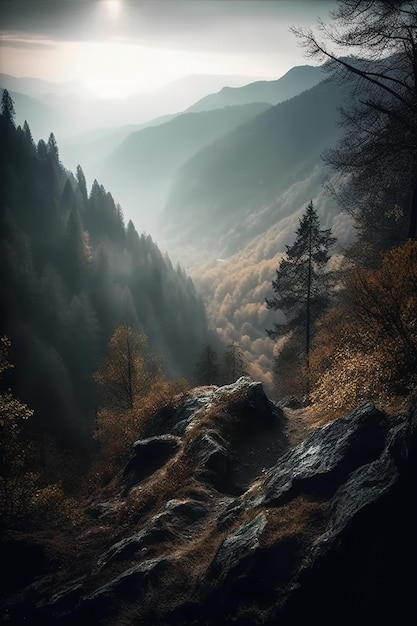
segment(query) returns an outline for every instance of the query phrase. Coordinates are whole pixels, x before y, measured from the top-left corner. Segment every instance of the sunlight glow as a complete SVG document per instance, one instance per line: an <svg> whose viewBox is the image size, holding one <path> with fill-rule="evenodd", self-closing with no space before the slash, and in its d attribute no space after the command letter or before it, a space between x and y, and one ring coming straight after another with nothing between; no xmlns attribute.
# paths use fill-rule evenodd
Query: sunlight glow
<svg viewBox="0 0 417 626"><path fill-rule="evenodd" d="M121 11L122 5L121 0L104 0L104 2L105 8L110 19L115 20L119 17Z"/></svg>

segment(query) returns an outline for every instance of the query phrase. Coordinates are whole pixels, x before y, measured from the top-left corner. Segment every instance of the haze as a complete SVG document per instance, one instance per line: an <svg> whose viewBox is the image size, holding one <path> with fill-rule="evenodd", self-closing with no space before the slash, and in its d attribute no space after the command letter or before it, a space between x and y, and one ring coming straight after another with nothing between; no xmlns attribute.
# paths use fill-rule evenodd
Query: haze
<svg viewBox="0 0 417 626"><path fill-rule="evenodd" d="M33 0L5 1L0 2L0 72L21 77L36 77L56 82L79 81L85 84L94 96L104 98L121 98L137 92L151 91L183 76L194 74L234 75L253 78L278 78L292 67L305 62L294 38L288 31L289 24L313 23L317 15L326 16L333 3L322 1L215 0L147 0L143 1L121 0L71 1Z"/></svg>

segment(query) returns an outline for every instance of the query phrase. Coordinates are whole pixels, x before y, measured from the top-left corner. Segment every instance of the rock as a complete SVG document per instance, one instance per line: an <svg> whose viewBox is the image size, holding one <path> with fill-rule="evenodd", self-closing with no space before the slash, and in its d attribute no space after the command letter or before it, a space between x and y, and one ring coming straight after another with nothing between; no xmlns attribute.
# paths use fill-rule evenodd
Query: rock
<svg viewBox="0 0 417 626"><path fill-rule="evenodd" d="M415 529L417 525L417 462L416 452L417 414L412 411L407 419L403 415L388 432L383 450L376 460L356 468L333 495L331 511L326 530L313 544L302 564L283 605L274 612L271 624L277 620L284 626L297 624L308 616L319 616L321 624L328 625L336 623L351 624L358 616L370 623L386 623L411 624L417 621L417 605L415 601L415 586L417 582L417 543ZM326 601L321 592L326 588Z"/></svg>
<svg viewBox="0 0 417 626"><path fill-rule="evenodd" d="M189 523L195 522L207 515L208 511L207 506L200 502L190 499L186 500L172 499L167 502L165 506L165 510L170 513L174 521L175 520L181 522L187 521Z"/></svg>
<svg viewBox="0 0 417 626"><path fill-rule="evenodd" d="M66 585L57 592L53 594L45 601L38 603L38 608L44 610L45 613L52 615L66 612L78 604L83 594L86 577L82 576Z"/></svg>
<svg viewBox="0 0 417 626"><path fill-rule="evenodd" d="M134 445L134 456L128 463L124 469L123 474L123 482L126 487L126 491L137 484L163 466L178 450L180 446L180 442L179 438L173 435L166 434L158 436L136 441Z"/></svg>
<svg viewBox="0 0 417 626"><path fill-rule="evenodd" d="M275 426L277 419L283 415L282 411L268 399L260 382L256 382L246 376L238 379L235 383L218 388L215 396L217 399L221 398L228 405L235 414L238 419L240 430L243 427L256 430L264 428L272 428Z"/></svg>
<svg viewBox="0 0 417 626"><path fill-rule="evenodd" d="M155 527L145 528L139 532L131 536L125 538L112 545L106 553L98 559L98 565L101 569L113 562L118 562L125 561L132 558L139 553L144 553L146 549L153 545L161 543L174 537L173 533L166 527Z"/></svg>
<svg viewBox="0 0 417 626"><path fill-rule="evenodd" d="M262 486L248 496L253 506L275 506L294 495L301 493L331 495L356 468L377 458L383 448L387 429L386 417L370 403L365 405L345 416L327 424L315 431L312 435L281 458L278 463L267 471Z"/></svg>
<svg viewBox="0 0 417 626"><path fill-rule="evenodd" d="M88 623L97 623L97 620L112 613L119 604L134 599L137 601L142 597L147 587L151 584L156 582L163 572L167 570L169 564L166 558L162 557L146 560L129 568L81 600L80 613L81 619L88 620L92 620Z"/></svg>
<svg viewBox="0 0 417 626"><path fill-rule="evenodd" d="M232 578L237 579L245 568L245 564L249 562L259 547L259 538L263 531L266 525L266 514L262 512L255 517L249 522L241 526L230 534L222 543L207 573L207 580L213 583L217 586L226 580Z"/></svg>
<svg viewBox="0 0 417 626"><path fill-rule="evenodd" d="M229 457L225 442L221 436L206 433L193 439L186 449L186 453L195 465L201 478L207 480L219 489L225 486L227 479L229 467Z"/></svg>
<svg viewBox="0 0 417 626"><path fill-rule="evenodd" d="M282 409L288 408L291 409L299 409L303 407L303 403L294 396L288 396L274 404L278 407Z"/></svg>
<svg viewBox="0 0 417 626"><path fill-rule="evenodd" d="M166 425L167 432L169 432L177 436L183 436L188 428L190 427L197 413L202 407L206 406L212 402L213 395L217 387L214 386L210 388L196 388L177 410L171 419Z"/></svg>
<svg viewBox="0 0 417 626"><path fill-rule="evenodd" d="M153 510L147 510L135 528L127 524L114 532L131 533L97 555L85 578L62 583L59 590L48 574L35 589L19 591L8 621L19 624L18 615L37 623L73 625L104 622L119 623L179 624L183 626L227 624L297 626L307 620L325 626L358 623L391 623L409 625L417 623L415 598L417 539L417 405L413 405L409 415L389 419L370 403L320 428L274 463L240 497L232 497L221 489L227 488L232 444L207 422L198 423L189 403L183 442L173 434L136 443L136 452L152 450L155 440L164 441L157 465L180 449L191 463L190 491L164 484ZM237 385L202 390L199 399L205 397L209 408L220 400L238 394L230 405L240 407L242 389L248 391L252 384L243 378ZM244 424L256 418L256 409L252 406L237 424ZM269 428L267 419L258 422Z"/></svg>

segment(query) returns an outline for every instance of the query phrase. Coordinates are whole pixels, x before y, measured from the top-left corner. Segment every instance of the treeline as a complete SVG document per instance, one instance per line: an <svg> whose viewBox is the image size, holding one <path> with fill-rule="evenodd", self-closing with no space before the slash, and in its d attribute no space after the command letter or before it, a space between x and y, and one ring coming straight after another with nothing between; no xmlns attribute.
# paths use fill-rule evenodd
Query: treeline
<svg viewBox="0 0 417 626"><path fill-rule="evenodd" d="M204 306L191 281L180 267L174 268L167 256L162 254L149 235L137 233L132 222L125 226L122 211L102 185L95 180L89 193L81 166L74 175L63 167L54 136L35 145L27 122L22 128L15 126L13 101L4 90L0 114L0 263L2 271L2 290L0 306L0 334L11 340L10 359L14 366L3 378L3 387L12 387L14 394L35 411L30 423L33 430L60 438L66 447L84 447L90 442L94 414L97 402L93 373L105 353L110 337L119 324L128 324L144 333L153 349L163 357L165 371L171 377L191 377L201 345L208 339L208 327Z"/></svg>

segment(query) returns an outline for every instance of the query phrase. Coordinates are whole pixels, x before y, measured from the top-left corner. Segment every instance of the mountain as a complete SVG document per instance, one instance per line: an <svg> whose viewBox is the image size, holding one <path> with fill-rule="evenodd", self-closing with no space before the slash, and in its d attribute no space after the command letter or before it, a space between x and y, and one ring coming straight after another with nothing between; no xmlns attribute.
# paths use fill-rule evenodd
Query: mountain
<svg viewBox="0 0 417 626"><path fill-rule="evenodd" d="M68 96L73 95L92 96L91 92L85 84L79 81L55 82L33 77L16 77L11 75L0 73L0 86L11 91L19 92L26 95L34 97L39 97L51 94L55 94L59 96Z"/></svg>
<svg viewBox="0 0 417 626"><path fill-rule="evenodd" d="M181 167L174 181L160 222L168 243L182 247L189 245L200 251L205 248L217 256L229 255L241 249L249 242L282 219L294 214L313 197L320 193L321 183L326 173L321 160L322 151L334 145L339 134L337 126L338 108L343 101L344 89L338 85L323 81L311 89L264 112L206 147Z"/></svg>
<svg viewBox="0 0 417 626"><path fill-rule="evenodd" d="M139 223L147 227L153 226L148 220L147 213L155 214L163 205L172 176L185 161L194 155L204 146L208 145L226 133L268 109L270 105L261 103L253 103L244 106L228 107L212 111L196 113L186 113L176 116L167 122L145 128L128 136L104 162L101 168L97 170L99 175L113 190L117 198L131 213L138 207L136 215Z"/></svg>
<svg viewBox="0 0 417 626"><path fill-rule="evenodd" d="M16 128L6 110L0 117L0 262L3 279L0 306L0 337L7 336L11 343L11 356L14 367L10 385L23 400L36 411L33 426L37 432L62 438L64 445L82 447L90 441L95 406L97 402L93 373L105 353L109 340L118 325L127 324L139 329L147 336L151 348L163 357L166 373L172 377L190 377L201 345L207 341L208 327L204 305L191 280L179 266L174 267L168 257L162 253L149 235L139 235L132 222L125 225L120 207L116 205L111 195L95 180L88 194L83 169L77 168L76 177L62 166L54 136L35 145L28 126Z"/></svg>
<svg viewBox="0 0 417 626"><path fill-rule="evenodd" d="M63 124L63 117L58 109L50 106L45 102L35 97L13 91L9 91L14 103L16 114L16 122L22 126L25 120L30 123L31 130L36 140L42 137L48 137L51 132L57 128L60 128ZM5 88L0 82L0 96Z"/></svg>
<svg viewBox="0 0 417 626"><path fill-rule="evenodd" d="M324 77L324 72L322 67L318 67L306 65L304 66L297 66L291 69L282 78L272 81L259 81L251 83L241 87L234 87L228 86L224 87L217 93L210 94L198 101L187 110L191 111L200 111L209 110L226 106L240 105L252 102L266 102L274 105L291 98L319 83Z"/></svg>
<svg viewBox="0 0 417 626"><path fill-rule="evenodd" d="M254 77L249 76L231 75L214 75L192 74L173 81L150 93L154 100L168 103L169 112L175 112L182 111L197 101L223 88L227 85L230 88L238 88L255 80ZM259 101L263 100L251 100L250 102Z"/></svg>

